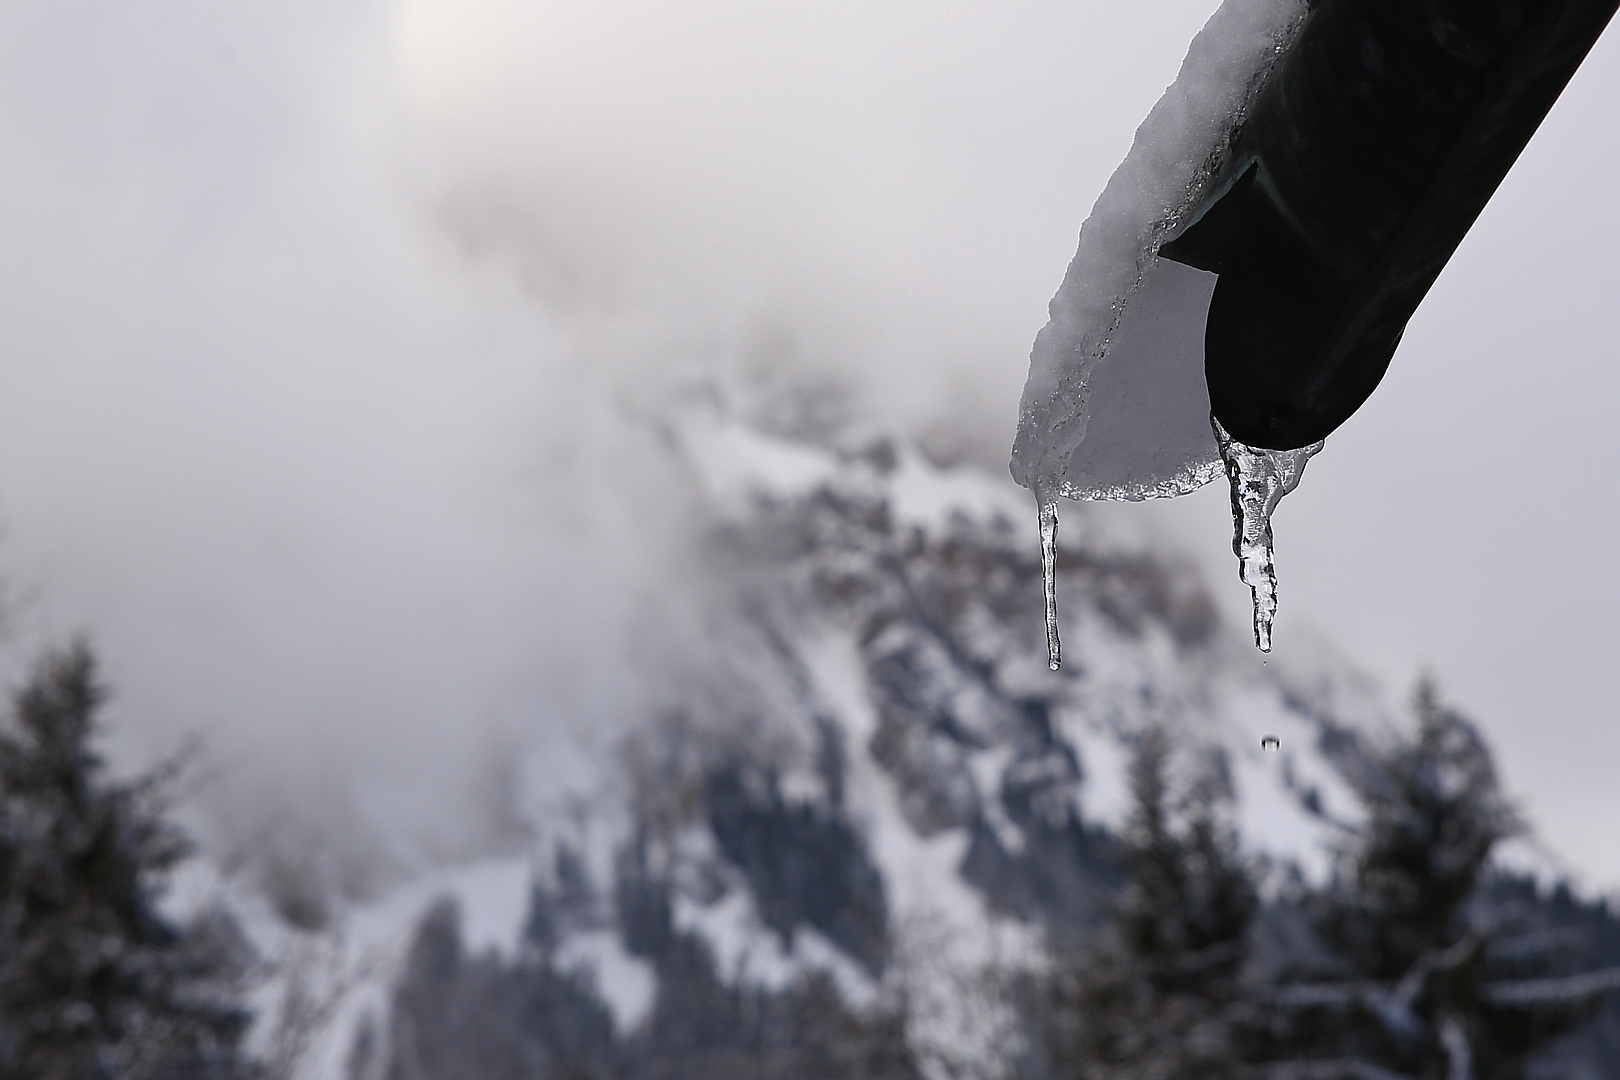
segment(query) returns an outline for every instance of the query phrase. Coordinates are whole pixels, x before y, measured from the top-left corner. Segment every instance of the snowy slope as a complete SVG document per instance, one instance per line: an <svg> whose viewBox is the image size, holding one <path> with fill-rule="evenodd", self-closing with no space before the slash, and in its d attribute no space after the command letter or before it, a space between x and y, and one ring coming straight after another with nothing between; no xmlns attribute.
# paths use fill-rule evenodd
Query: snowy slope
<svg viewBox="0 0 1620 1080"><path fill-rule="evenodd" d="M878 438L823 445L797 442L710 411L674 424L672 436L709 511L708 563L686 583L701 630L648 675L667 704L623 753L623 786L539 822L532 854L430 874L376 903L344 911L320 937L327 959L302 965L334 1000L309 1035L293 1074L306 1080L380 1076L410 1000L462 1001L471 977L399 998L424 978L416 926L437 896L457 898L461 957L491 985L527 970L527 992L583 1031L598 1012L600 1053L652 1053L713 983L756 988L760 1011L797 1000L807 973L822 972L855 1025L906 1002L907 1037L926 1076L987 1074L999 1060L1013 1019L992 989L1008 971L1041 963L1048 943L1096 926L1115 881L1106 832L1124 813L1123 763L1133 734L1152 724L1172 730L1188 764L1224 762L1244 837L1255 848L1319 876L1335 821L1353 821L1357 810L1334 762L1356 752L1358 732L1390 721L1379 691L1329 652L1306 666L1258 665L1242 630L1222 625L1194 573L1171 558L1081 527L1067 530L1086 541L1062 551L1059 586L1071 661L1057 674L1044 664L1038 557L1026 528L1027 495L973 469L937 467L915 450ZM267 909L237 897L263 950L296 955ZM262 991L266 1003L286 1000L287 974ZM274 1007L260 1025L265 1044L274 1043ZM1262 735L1278 736L1280 752L1262 751Z"/></svg>

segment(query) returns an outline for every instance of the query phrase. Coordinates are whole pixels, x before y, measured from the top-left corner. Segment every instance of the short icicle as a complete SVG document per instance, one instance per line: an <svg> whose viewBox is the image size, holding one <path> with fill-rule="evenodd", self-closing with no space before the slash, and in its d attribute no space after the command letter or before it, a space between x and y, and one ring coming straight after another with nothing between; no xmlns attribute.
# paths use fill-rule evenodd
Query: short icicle
<svg viewBox="0 0 1620 1080"><path fill-rule="evenodd" d="M1239 559L1241 580L1250 587L1253 599L1255 644L1263 653L1272 650L1272 626L1277 608L1277 582L1270 519L1281 499L1297 487L1308 460L1323 448L1323 441L1293 450L1279 451L1246 446L1230 436L1212 415L1211 422L1231 488L1231 501L1234 523L1233 551Z"/></svg>
<svg viewBox="0 0 1620 1080"><path fill-rule="evenodd" d="M1038 487L1035 494L1038 502L1045 618L1050 670L1057 671L1061 666L1061 647L1056 606L1056 569L1058 516L1057 497Z"/></svg>

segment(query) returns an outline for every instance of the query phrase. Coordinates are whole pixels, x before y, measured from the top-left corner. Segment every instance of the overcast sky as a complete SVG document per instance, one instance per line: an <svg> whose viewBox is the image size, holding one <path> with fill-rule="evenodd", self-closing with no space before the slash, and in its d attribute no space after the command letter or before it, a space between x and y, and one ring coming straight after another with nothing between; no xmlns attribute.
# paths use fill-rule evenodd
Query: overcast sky
<svg viewBox="0 0 1620 1080"><path fill-rule="evenodd" d="M947 433L984 461L1004 461L1029 351L1088 209L1213 6L1212 0L872 0L787 4L715 0L429 0L223 5L203 0L19 0L0 9L0 566L11 586L16 658L42 638L91 629L120 691L114 714L148 753L187 730L213 731L226 758L284 761L290 789L318 770L370 769L376 798L428 821L507 731L555 724L557 745L585 745L634 708L623 672L649 631L637 600L679 565L676 482L623 418L695 368L796 364L857 379L883 423ZM1279 656L1308 624L1399 686L1427 666L1494 737L1509 780L1551 844L1605 887L1620 886L1620 727L1610 715L1620 681L1615 491L1620 210L1620 43L1611 32L1590 58L1413 321L1384 385L1317 458L1278 516ZM1204 563L1233 619L1247 619L1221 490L1142 509Z"/></svg>

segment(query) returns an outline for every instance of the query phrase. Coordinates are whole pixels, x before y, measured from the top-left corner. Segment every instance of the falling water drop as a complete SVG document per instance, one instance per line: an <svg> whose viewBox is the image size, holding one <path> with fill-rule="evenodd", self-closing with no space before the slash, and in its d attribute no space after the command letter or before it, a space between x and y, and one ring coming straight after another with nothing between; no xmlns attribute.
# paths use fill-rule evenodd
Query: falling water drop
<svg viewBox="0 0 1620 1080"><path fill-rule="evenodd" d="M1271 650L1272 626L1277 607L1276 580L1270 519L1281 499L1297 487L1309 459L1323 448L1322 440L1298 449L1282 451L1250 447L1235 440L1212 415L1211 422L1231 487L1231 501L1234 523L1233 550L1240 560L1240 578L1251 588L1254 610L1254 634L1257 647L1264 653Z"/></svg>
<svg viewBox="0 0 1620 1080"><path fill-rule="evenodd" d="M1273 752L1280 750L1280 741L1275 735L1267 735L1262 737L1261 742L1261 746L1264 751Z"/></svg>
<svg viewBox="0 0 1620 1080"><path fill-rule="evenodd" d="M1061 646L1059 638L1055 590L1058 515L1056 497L1042 490L1037 490L1041 547L1041 556L1046 630L1050 670L1057 671L1061 666Z"/></svg>

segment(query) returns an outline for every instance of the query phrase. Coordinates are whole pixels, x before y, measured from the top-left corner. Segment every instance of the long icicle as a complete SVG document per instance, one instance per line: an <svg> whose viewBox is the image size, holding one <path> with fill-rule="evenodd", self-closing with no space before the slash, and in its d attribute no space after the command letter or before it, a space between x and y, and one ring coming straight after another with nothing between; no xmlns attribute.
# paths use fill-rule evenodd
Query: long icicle
<svg viewBox="0 0 1620 1080"><path fill-rule="evenodd" d="M1294 450L1280 451L1250 447L1234 439L1212 415L1211 422L1230 483L1234 532L1233 549L1240 562L1240 578L1250 587L1253 603L1255 645L1264 653L1272 648L1272 627L1277 608L1277 585L1271 517L1282 498L1297 488L1308 460L1323 448L1322 441Z"/></svg>
<svg viewBox="0 0 1620 1080"><path fill-rule="evenodd" d="M1048 493L1043 488L1036 491L1039 513L1039 521L1046 629L1050 670L1060 670L1062 660L1056 604L1056 569L1058 520L1057 497Z"/></svg>

